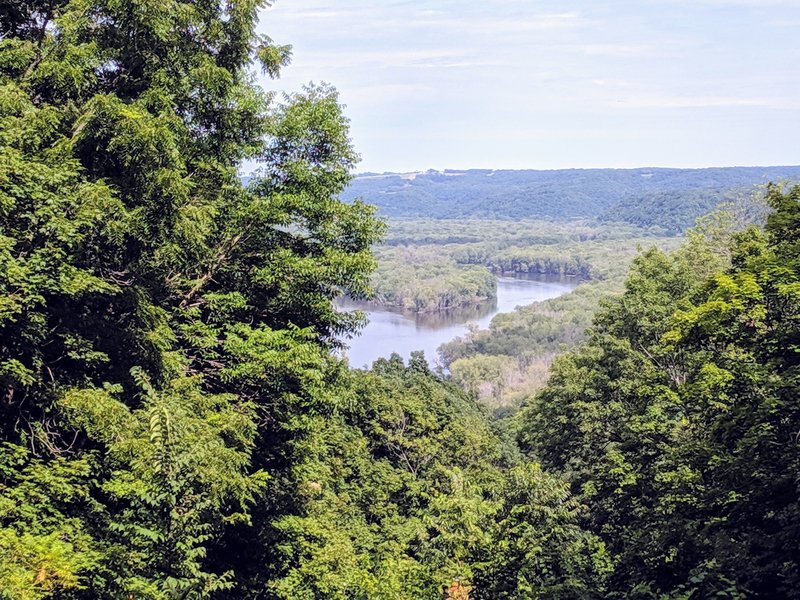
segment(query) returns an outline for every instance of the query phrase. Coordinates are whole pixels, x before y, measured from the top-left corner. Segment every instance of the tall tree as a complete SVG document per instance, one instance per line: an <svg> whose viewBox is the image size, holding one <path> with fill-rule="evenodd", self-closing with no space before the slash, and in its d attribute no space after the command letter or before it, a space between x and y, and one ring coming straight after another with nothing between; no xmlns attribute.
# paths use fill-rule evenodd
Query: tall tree
<svg viewBox="0 0 800 600"><path fill-rule="evenodd" d="M557 361L549 386L525 409L521 437L528 450L550 468L564 473L588 508L584 523L607 543L616 561L610 588L618 597L724 597L797 598L800 561L797 525L800 505L797 433L800 429L800 381L798 377L800 248L796 242L800 219L800 186L785 190L772 185L766 196L773 210L762 229L752 228L729 235L725 249L717 236L692 235L686 247L670 256L651 250L636 260L623 293L598 316L587 345Z"/></svg>
<svg viewBox="0 0 800 600"><path fill-rule="evenodd" d="M329 351L358 321L334 311L331 300L341 293L364 294L373 261L368 249L381 231L368 208L336 201L355 159L334 90L312 87L278 104L254 83L253 63L274 78L289 60L289 49L256 34L257 11L268 2L255 0L153 2L93 0L9 1L0 2L0 426L5 451L0 472L0 551L9 558L0 569L0 588L30 599L68 588L96 596L202 597L231 585L231 575L207 563L206 548L229 524L247 520L247 508L264 489L264 460L253 460L253 449L262 443L256 425L285 419L300 407L325 408L328 372L338 369ZM261 178L244 188L236 170L243 160L262 161ZM36 489L50 489L41 519L31 507L42 501Z"/></svg>

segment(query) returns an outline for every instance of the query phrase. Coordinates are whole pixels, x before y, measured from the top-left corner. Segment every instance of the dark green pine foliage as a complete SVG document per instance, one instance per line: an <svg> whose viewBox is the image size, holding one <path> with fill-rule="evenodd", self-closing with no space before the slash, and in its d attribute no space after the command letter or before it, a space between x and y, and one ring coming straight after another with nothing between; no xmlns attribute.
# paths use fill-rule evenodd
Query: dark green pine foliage
<svg viewBox="0 0 800 600"><path fill-rule="evenodd" d="M766 196L773 210L763 231L755 227L729 236L729 244L720 244L720 228L695 233L683 249L669 256L653 250L636 259L623 295L598 315L587 345L557 361L548 387L524 410L521 436L524 446L546 466L564 474L588 509L584 523L606 542L616 563L610 586L616 596L625 598L720 597L797 598L800 574L800 452L796 433L800 431L799 376L800 324L800 187L785 190L772 186Z"/></svg>
<svg viewBox="0 0 800 600"><path fill-rule="evenodd" d="M268 476L253 456L259 423L279 421L300 410L328 409L327 380L337 336L352 330L355 320L335 312L330 301L340 293L364 294L373 261L368 249L381 231L364 205L336 202L355 158L333 90L310 88L278 105L253 83L250 67L254 61L273 77L288 60L289 50L255 34L258 0L200 1L61 0L24 2L0 1L0 470L0 594L10 598L42 598L57 593L91 597L203 598L233 585L233 575L207 560L208 549L227 527L248 522L247 509L264 491ZM244 160L261 160L263 175L247 189L241 186L236 167Z"/></svg>

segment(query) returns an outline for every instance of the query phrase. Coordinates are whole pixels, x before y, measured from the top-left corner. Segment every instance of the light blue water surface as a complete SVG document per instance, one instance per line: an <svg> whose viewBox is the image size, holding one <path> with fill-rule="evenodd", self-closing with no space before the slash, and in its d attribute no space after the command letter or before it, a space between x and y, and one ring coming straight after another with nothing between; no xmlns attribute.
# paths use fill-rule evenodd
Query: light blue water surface
<svg viewBox="0 0 800 600"><path fill-rule="evenodd" d="M440 365L437 349L440 345L466 333L471 323L486 329L495 315L512 311L517 307L557 297L569 292L577 286L577 280L543 275L527 275L523 277L497 277L497 300L471 307L431 313L417 313L349 301L340 303L340 308L345 310L360 309L367 313L370 322L358 336L348 341L349 348L345 353L352 367L359 368L371 365L373 361L381 357L387 357L395 352L407 359L412 351L422 350L433 367Z"/></svg>

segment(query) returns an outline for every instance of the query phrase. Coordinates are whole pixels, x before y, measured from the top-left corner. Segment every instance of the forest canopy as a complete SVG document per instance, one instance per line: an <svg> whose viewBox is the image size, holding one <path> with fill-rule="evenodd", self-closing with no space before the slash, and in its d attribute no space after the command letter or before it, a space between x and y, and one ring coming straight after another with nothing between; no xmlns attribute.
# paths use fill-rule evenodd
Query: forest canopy
<svg viewBox="0 0 800 600"><path fill-rule="evenodd" d="M342 196L349 201L359 198L378 207L380 216L392 219L414 218L441 219L544 219L557 221L592 218L656 228L658 233L679 234L693 225L695 219L709 212L720 203L751 194L754 187L766 185L770 181L800 181L800 166L775 166L771 167L725 167L698 169L645 168L629 169L488 170L484 169L430 171L409 173L367 173L357 176Z"/></svg>
<svg viewBox="0 0 800 600"><path fill-rule="evenodd" d="M798 354L800 347L800 188L769 188L770 214L765 226L714 235L698 230L677 253L649 249L637 257L622 294L601 309L582 346L556 360L550 384L526 401L513 429L494 420L476 398L429 368L423 355L380 359L367 371L352 370L337 352L362 318L336 309L335 298L368 296L376 261L371 249L385 231L370 205L342 200L357 158L335 89L315 85L280 100L254 83L253 66L273 78L289 63L290 48L256 32L259 1L17 0L0 2L0 597L4 599L403 599L799 597ZM237 170L245 159L261 165L258 174L244 184ZM484 268L474 267L476 286L488 294Z"/></svg>

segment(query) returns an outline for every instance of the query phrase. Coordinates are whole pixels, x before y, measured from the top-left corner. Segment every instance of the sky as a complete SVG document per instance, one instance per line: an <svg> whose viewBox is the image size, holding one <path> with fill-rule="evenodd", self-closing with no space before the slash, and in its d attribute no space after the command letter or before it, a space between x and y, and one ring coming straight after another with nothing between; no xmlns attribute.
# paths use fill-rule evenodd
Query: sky
<svg viewBox="0 0 800 600"><path fill-rule="evenodd" d="M292 92L311 82L334 84L350 121L353 142L362 159L357 170L378 172L478 168L535 169L650 166L683 167L774 165L800 164L800 0L370 0L279 0L261 12L259 31L279 43L293 45L293 59L278 81L262 80L265 89Z"/></svg>

